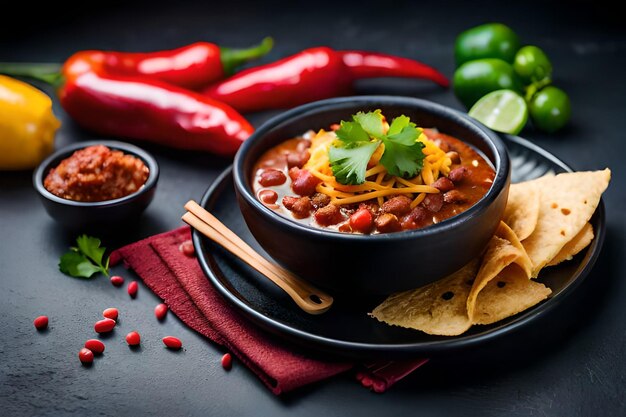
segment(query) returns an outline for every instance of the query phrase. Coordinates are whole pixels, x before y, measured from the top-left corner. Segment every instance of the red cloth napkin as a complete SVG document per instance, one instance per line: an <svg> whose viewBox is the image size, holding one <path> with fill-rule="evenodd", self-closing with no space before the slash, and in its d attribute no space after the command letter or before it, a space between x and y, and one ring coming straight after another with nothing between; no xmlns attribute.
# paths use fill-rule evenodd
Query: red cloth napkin
<svg viewBox="0 0 626 417"><path fill-rule="evenodd" d="M157 294L182 321L196 331L229 350L264 382L273 393L278 394L328 378L353 368L355 364L330 360L313 359L260 330L239 314L213 287L202 271L195 257L184 255L180 246L191 238L189 227L184 226L178 229L151 237L118 249L111 254L111 264L115 265L121 261L136 272L148 287ZM427 360L420 360L389 362L383 361L358 366L357 379L365 386L377 392L383 392L400 379L424 364Z"/></svg>

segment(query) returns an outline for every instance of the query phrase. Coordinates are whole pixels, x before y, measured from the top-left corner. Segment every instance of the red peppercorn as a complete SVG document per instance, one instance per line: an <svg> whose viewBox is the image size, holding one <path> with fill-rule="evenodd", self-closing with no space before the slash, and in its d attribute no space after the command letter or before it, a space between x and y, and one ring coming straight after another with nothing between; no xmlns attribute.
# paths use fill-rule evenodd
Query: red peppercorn
<svg viewBox="0 0 626 417"><path fill-rule="evenodd" d="M99 321L95 323L94 328L94 330L98 333L107 333L111 331L112 331L116 324L117 323L113 320L109 318L105 318L105 319Z"/></svg>
<svg viewBox="0 0 626 417"><path fill-rule="evenodd" d="M90 339L85 342L84 348L88 349L94 353L99 355L102 354L105 349L105 346L103 342L97 339Z"/></svg>
<svg viewBox="0 0 626 417"><path fill-rule="evenodd" d="M162 340L166 347L170 349L177 350L181 349L182 345L182 342L178 338L171 336L167 336L162 339Z"/></svg>
<svg viewBox="0 0 626 417"><path fill-rule="evenodd" d="M113 276L110 278L111 284L117 287L121 286L124 282L124 278L120 276Z"/></svg>
<svg viewBox="0 0 626 417"><path fill-rule="evenodd" d="M128 284L127 291L131 298L135 298L137 294L138 290L138 285L137 281L133 281Z"/></svg>
<svg viewBox="0 0 626 417"><path fill-rule="evenodd" d="M132 331L126 335L126 340L129 346L136 346L140 344L140 335L137 331Z"/></svg>
<svg viewBox="0 0 626 417"><path fill-rule="evenodd" d="M161 303L156 306L154 310L155 315L158 320L163 320L168 312L168 308L166 304Z"/></svg>
<svg viewBox="0 0 626 417"><path fill-rule="evenodd" d="M81 348L78 354L79 359L83 365L89 365L93 362L94 356L93 352L90 350L86 348Z"/></svg>
<svg viewBox="0 0 626 417"><path fill-rule="evenodd" d="M179 246L179 250L185 255L189 257L194 257L195 255L195 250L193 244L191 240L186 240Z"/></svg>
<svg viewBox="0 0 626 417"><path fill-rule="evenodd" d="M226 353L222 356L221 360L221 364L224 369L229 370L231 369L232 365L232 357L230 353Z"/></svg>
<svg viewBox="0 0 626 417"><path fill-rule="evenodd" d="M117 320L119 313L118 309L114 308L107 308L102 312L103 317L114 320Z"/></svg>
<svg viewBox="0 0 626 417"><path fill-rule="evenodd" d="M33 320L34 325L36 329L40 331L45 330L48 326L49 320L47 316L40 316Z"/></svg>

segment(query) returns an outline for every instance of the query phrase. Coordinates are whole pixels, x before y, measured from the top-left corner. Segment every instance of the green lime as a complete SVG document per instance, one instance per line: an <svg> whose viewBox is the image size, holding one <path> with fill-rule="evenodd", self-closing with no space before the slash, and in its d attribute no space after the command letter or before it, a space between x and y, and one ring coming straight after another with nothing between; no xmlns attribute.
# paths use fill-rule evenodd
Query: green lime
<svg viewBox="0 0 626 417"><path fill-rule="evenodd" d="M539 48L532 45L522 47L517 53L513 65L515 71L523 82L527 85L533 83L540 82L550 78L552 73L552 65L546 54Z"/></svg>
<svg viewBox="0 0 626 417"><path fill-rule="evenodd" d="M455 43L455 57L457 66L472 60L486 58L498 58L512 64L516 53L520 47L520 42L518 37L512 29L505 25L500 23L489 23L474 27L465 31L458 36Z"/></svg>
<svg viewBox="0 0 626 417"><path fill-rule="evenodd" d="M528 107L523 97L515 91L506 89L494 91L486 95L476 102L469 111L468 115L479 121L493 130L504 133L515 134L519 133L525 125L528 119Z"/></svg>
<svg viewBox="0 0 626 417"><path fill-rule="evenodd" d="M460 66L455 72L453 78L454 92L458 99L468 108L469 108L482 97L493 91L504 89L516 90L521 93L523 92L522 85L513 68L510 64L500 59L489 58L469 61Z"/></svg>
<svg viewBox="0 0 626 417"><path fill-rule="evenodd" d="M530 109L530 114L532 119L533 125L541 130L552 133L564 127L568 122L571 116L571 104L568 95L562 90L553 86L547 86L535 94L531 99L529 103Z"/></svg>

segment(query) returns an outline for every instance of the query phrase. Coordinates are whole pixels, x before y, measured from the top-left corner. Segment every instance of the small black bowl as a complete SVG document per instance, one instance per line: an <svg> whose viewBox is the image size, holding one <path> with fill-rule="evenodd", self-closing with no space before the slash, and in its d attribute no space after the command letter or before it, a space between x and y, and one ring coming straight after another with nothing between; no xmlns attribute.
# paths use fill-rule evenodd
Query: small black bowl
<svg viewBox="0 0 626 417"><path fill-rule="evenodd" d="M108 228L126 224L137 219L153 199L159 176L159 168L155 159L145 151L138 147L127 143L116 141L89 141L76 143L60 149L55 152L43 161L33 173L33 183L48 214L67 229L76 230L104 230ZM141 159L150 171L145 184L138 191L121 198L97 202L82 202L61 198L48 191L44 186L44 180L51 168L58 166L61 161L69 157L76 151L94 145L104 145L111 149L118 150Z"/></svg>
<svg viewBox="0 0 626 417"><path fill-rule="evenodd" d="M316 285L334 292L356 295L386 294L418 287L439 279L459 269L482 252L498 225L505 208L510 182L510 165L506 147L497 135L465 114L432 102L414 98L391 96L360 96L325 100L309 104L290 110L267 122L245 141L235 157L233 173L236 193L243 216L254 237L271 256L287 269ZM336 232L308 226L279 215L258 201L252 187L253 166L264 151L287 139L346 120L359 111L371 111L379 108L388 119L404 114L419 126L434 127L471 145L485 156L492 164L496 173L492 186L475 205L458 215L426 228L387 234L365 235Z"/></svg>

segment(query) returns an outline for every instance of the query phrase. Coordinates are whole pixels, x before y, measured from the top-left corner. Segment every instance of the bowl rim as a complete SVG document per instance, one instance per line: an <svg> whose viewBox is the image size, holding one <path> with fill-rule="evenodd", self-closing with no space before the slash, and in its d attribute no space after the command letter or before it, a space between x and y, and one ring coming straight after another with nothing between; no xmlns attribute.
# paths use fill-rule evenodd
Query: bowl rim
<svg viewBox="0 0 626 417"><path fill-rule="evenodd" d="M452 108L428 100L411 97L380 95L362 95L327 99L306 104L286 111L266 121L245 141L235 156L233 167L233 176L235 187L243 198L258 212L285 227L291 228L301 233L307 233L317 237L325 237L334 239L355 241L390 240L398 240L435 235L454 229L460 224L478 216L495 201L509 179L511 167L508 152L504 143L497 134L466 114ZM439 223L422 228L391 233L369 234L347 233L309 226L292 220L278 214L261 203L247 186L247 180L244 176L244 168L243 163L245 155L253 148L258 139L280 124L303 115L315 109L335 106L340 107L352 103L357 104L361 102L370 106L373 102L380 103L381 107L385 105L403 105L417 107L424 110L433 109L437 112L443 113L452 118L456 117L468 127L479 130L484 136L486 145L490 147L494 155L495 176L492 185L484 196L468 209Z"/></svg>
<svg viewBox="0 0 626 417"><path fill-rule="evenodd" d="M135 199L151 190L157 183L159 176L159 167L155 158L146 151L139 147L129 143L113 140L93 140L77 142L58 149L42 161L35 170L33 174L33 183L34 187L42 197L53 202L75 207L104 207L121 205ZM146 181L140 189L126 196L120 198L95 202L84 202L66 199L58 196L52 193L46 189L43 183L45 176L51 167L52 162L60 158L64 159L70 156L76 151L94 145L103 145L109 148L122 151L139 158L149 167L149 175Z"/></svg>

